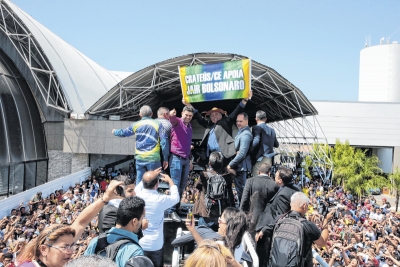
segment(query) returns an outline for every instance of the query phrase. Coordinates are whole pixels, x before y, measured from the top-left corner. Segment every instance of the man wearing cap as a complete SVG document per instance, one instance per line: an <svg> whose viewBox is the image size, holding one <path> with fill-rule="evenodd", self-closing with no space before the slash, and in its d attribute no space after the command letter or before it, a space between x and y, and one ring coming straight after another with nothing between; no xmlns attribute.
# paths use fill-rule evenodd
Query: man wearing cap
<svg viewBox="0 0 400 267"><path fill-rule="evenodd" d="M250 90L249 98L243 99L232 113L228 117L225 110L223 110L215 107L209 111L204 114L210 116L210 120L205 119L198 111L199 110L194 109L194 113L193 117L197 120L198 123L206 129L201 142L200 146L205 147L207 152L207 158L213 151L221 152L225 159L225 167L231 158L236 155L235 142L234 138L232 136L232 127L235 122L237 115L243 111L248 100L252 96L252 92ZM183 99L182 101L184 105L188 106L193 107L190 103L188 103Z"/></svg>

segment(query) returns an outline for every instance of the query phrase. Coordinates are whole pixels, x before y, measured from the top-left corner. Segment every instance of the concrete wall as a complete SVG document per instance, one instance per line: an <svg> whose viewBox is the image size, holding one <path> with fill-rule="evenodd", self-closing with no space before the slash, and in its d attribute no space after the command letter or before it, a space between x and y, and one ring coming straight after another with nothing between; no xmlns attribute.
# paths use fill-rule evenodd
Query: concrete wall
<svg viewBox="0 0 400 267"><path fill-rule="evenodd" d="M378 166L386 173L390 173L392 172L393 158L393 148L373 148L372 150L372 154L378 157L380 161L380 163Z"/></svg>
<svg viewBox="0 0 400 267"><path fill-rule="evenodd" d="M393 159L393 163L392 172L395 172L396 168L399 168L400 171L400 147L394 147Z"/></svg>
<svg viewBox="0 0 400 267"><path fill-rule="evenodd" d="M116 128L116 129L128 127L132 122L126 121L110 121L88 120L76 120L66 119L64 122L64 130L63 151L67 153L99 154L134 155L134 143L135 139L134 136L127 138L114 137L111 133L112 129Z"/></svg>
<svg viewBox="0 0 400 267"><path fill-rule="evenodd" d="M329 144L334 144L337 138L342 142L348 140L353 146L378 147L391 147L400 146L400 103L385 103L363 102L343 102L321 101L312 101L319 114L317 118L322 129L325 134Z"/></svg>
<svg viewBox="0 0 400 267"><path fill-rule="evenodd" d="M0 202L1 207L0 212L0 218L2 218L6 215L10 215L11 209L18 207L20 203L24 202L25 203L29 202L29 201L36 192L41 191L43 197L46 197L56 190L63 189L64 193L69 187L74 185L76 181L82 183L91 172L90 168L85 168L85 169L63 177L58 177L61 178L54 181L48 182L44 184L23 192L10 197L1 201Z"/></svg>
<svg viewBox="0 0 400 267"><path fill-rule="evenodd" d="M46 136L47 150L63 150L64 129L64 122L45 122L44 124L45 136Z"/></svg>
<svg viewBox="0 0 400 267"><path fill-rule="evenodd" d="M49 150L48 153L49 158L48 173L48 180L51 181L70 174L75 172L80 171L88 166L89 159L88 154L70 153L66 153L60 150Z"/></svg>

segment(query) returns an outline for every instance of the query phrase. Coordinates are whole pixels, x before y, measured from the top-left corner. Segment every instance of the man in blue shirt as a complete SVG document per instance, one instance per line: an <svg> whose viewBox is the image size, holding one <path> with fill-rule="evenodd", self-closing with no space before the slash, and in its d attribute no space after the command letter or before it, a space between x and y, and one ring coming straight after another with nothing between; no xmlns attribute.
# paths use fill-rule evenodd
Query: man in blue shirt
<svg viewBox="0 0 400 267"><path fill-rule="evenodd" d="M121 201L118 209L116 219L116 227L112 227L107 234L107 241L110 245L121 239L131 239L133 242L126 243L121 246L114 260L119 267L124 267L130 258L140 255L144 255L143 250L139 244L137 233L138 232L145 214L145 203L142 198L136 196L132 197L126 198ZM90 243L84 255L89 255L94 254L98 241L98 237L95 237Z"/></svg>
<svg viewBox="0 0 400 267"><path fill-rule="evenodd" d="M227 167L229 169L236 169L235 187L237 192L238 198L240 203L242 196L247 177L247 172L250 172L252 167L251 164L250 155L248 154L251 144L253 137L250 129L248 125L248 115L245 113L241 113L237 116L236 123L239 130L235 138L235 148L237 152L235 157L231 160Z"/></svg>

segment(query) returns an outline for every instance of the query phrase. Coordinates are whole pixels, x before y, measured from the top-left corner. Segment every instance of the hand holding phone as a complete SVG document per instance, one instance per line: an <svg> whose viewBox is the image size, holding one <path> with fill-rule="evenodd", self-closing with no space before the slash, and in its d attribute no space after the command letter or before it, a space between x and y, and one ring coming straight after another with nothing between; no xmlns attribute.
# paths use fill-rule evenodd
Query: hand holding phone
<svg viewBox="0 0 400 267"><path fill-rule="evenodd" d="M119 196L124 197L125 197L125 187L121 185L119 186L117 186L116 191Z"/></svg>

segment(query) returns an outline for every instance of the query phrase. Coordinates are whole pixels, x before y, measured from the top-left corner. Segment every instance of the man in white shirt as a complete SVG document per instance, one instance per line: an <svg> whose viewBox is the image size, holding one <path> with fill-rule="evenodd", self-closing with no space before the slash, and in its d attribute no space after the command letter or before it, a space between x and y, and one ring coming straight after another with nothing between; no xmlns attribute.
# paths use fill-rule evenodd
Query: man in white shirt
<svg viewBox="0 0 400 267"><path fill-rule="evenodd" d="M148 220L148 228L143 231L144 237L140 239L139 243L143 249L146 256L151 259L155 267L163 267L163 249L164 237L163 233L164 219L164 211L170 208L180 201L179 193L177 187L169 176L165 174L161 174L161 168L159 168L154 171L149 171L144 174L141 182L135 188L136 195L144 199L146 203L146 217ZM170 195L158 194L159 178L163 181L168 183L170 187Z"/></svg>
<svg viewBox="0 0 400 267"><path fill-rule="evenodd" d="M74 195L71 193L68 194L68 199L64 202L72 205L75 205Z"/></svg>
<svg viewBox="0 0 400 267"><path fill-rule="evenodd" d="M377 208L376 211L376 213L370 214L370 218L374 220L377 220L378 222L382 222L384 218L385 217L380 208Z"/></svg>

